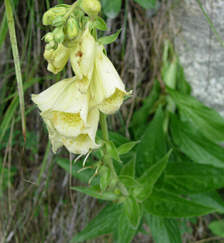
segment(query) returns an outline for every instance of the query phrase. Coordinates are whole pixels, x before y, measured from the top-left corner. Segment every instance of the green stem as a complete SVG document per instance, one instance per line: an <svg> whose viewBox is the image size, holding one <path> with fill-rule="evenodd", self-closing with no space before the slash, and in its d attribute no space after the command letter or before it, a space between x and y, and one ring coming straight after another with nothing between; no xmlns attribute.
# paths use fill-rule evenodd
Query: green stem
<svg viewBox="0 0 224 243"><path fill-rule="evenodd" d="M114 167L113 162L107 150L107 146L105 144L104 148L104 152L105 156L104 157L104 161L108 166L111 170L113 176L116 182L117 180L118 184L118 186L123 195L128 195L128 191L127 190L123 184L119 182L118 177L118 176ZM103 138L106 142L109 141L109 136L107 124L106 118L107 118L105 114L101 113L100 114L100 123L102 131L102 136Z"/></svg>
<svg viewBox="0 0 224 243"><path fill-rule="evenodd" d="M77 0L76 2L72 4L70 9L69 10L65 15L64 18L67 19L74 10L79 4L80 0Z"/></svg>
<svg viewBox="0 0 224 243"><path fill-rule="evenodd" d="M11 44L13 55L14 62L16 74L17 84L19 96L20 105L20 109L22 120L22 128L24 139L25 141L26 139L26 130L25 115L24 100L23 85L21 72L20 61L18 51L17 41L16 37L14 20L13 15L12 7L10 1L11 0L5 0L5 6L8 24L9 31Z"/></svg>
<svg viewBox="0 0 224 243"><path fill-rule="evenodd" d="M105 114L101 113L100 114L100 123L102 131L102 134L103 140L107 141L105 142L109 141L109 135L108 131L107 120L106 120L107 118ZM105 156L104 157L104 161L108 166L111 170L114 177L117 178L117 174L114 168L112 159L111 158L108 153L106 144L104 147L104 152Z"/></svg>
<svg viewBox="0 0 224 243"><path fill-rule="evenodd" d="M107 116L105 114L101 113L100 114L100 123L102 131L102 136L104 141L108 142L109 140L109 135L107 123ZM113 162L111 158L108 153L106 143L104 146L104 161L108 166L111 170L112 174L113 175L116 180L117 178L118 177L114 167Z"/></svg>

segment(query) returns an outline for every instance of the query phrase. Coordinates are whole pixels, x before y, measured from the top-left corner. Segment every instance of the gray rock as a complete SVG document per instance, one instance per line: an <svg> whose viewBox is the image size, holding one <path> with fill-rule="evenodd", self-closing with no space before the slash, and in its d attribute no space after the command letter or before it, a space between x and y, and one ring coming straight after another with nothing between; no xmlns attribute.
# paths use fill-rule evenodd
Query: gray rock
<svg viewBox="0 0 224 243"><path fill-rule="evenodd" d="M224 116L224 49L217 40L200 8L195 0L182 0L177 9L175 9L175 22L180 31L175 40L175 46L179 56L181 64L184 66L185 73L188 80L191 84L193 89L193 95L207 105L214 108ZM204 8L222 39L224 40L224 0L201 0Z"/></svg>

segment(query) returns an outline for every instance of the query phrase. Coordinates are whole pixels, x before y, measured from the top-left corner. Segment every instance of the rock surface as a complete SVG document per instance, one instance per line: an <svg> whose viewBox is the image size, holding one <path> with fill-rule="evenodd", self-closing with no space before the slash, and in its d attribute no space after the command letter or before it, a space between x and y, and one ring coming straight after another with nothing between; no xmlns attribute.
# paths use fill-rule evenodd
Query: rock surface
<svg viewBox="0 0 224 243"><path fill-rule="evenodd" d="M177 9L175 9L175 22L176 26L180 31L175 40L175 44L181 63L184 67L185 72L187 79L191 84L193 89L193 95L207 105L214 108L224 116L224 49L217 40L199 6L195 0L182 0ZM212 21L216 29L220 36L224 41L224 0L201 0L204 9Z"/></svg>

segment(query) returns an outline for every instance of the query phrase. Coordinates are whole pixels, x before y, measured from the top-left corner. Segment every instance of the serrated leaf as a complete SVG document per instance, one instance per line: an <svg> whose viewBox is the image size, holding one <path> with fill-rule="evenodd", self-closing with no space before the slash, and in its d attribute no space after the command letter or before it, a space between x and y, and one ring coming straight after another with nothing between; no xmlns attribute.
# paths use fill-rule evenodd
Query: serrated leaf
<svg viewBox="0 0 224 243"><path fill-rule="evenodd" d="M147 9L155 8L156 6L156 4L157 0L133 0L136 2L144 8Z"/></svg>
<svg viewBox="0 0 224 243"><path fill-rule="evenodd" d="M98 29L104 31L108 30L107 29L107 25L103 18L102 18L98 16L97 16L93 23L93 26Z"/></svg>
<svg viewBox="0 0 224 243"><path fill-rule="evenodd" d="M208 207L202 205L183 198L176 194L168 192L167 192L163 190L159 191L154 191L148 199L144 201L143 206L144 204L144 209L149 213L153 215L155 215L163 217L173 218L188 217L206 215L208 214L216 211L214 208Z"/></svg>
<svg viewBox="0 0 224 243"><path fill-rule="evenodd" d="M117 243L131 243L132 241L132 240L137 232L137 229L134 229L130 223L128 218L124 210L122 210L118 219L118 223L116 225L116 230L114 234L114 242Z"/></svg>
<svg viewBox="0 0 224 243"><path fill-rule="evenodd" d="M123 144L120 146L119 146L117 150L118 150L119 155L122 155L127 153L131 151L135 146L135 145L139 143L141 141L133 141L131 142L130 142Z"/></svg>
<svg viewBox="0 0 224 243"><path fill-rule="evenodd" d="M192 201L199 203L205 206L207 206L213 208L218 212L220 213L224 213L224 201L221 196L220 196L218 192L214 191L209 191L211 192L207 192L195 194L190 194L189 197Z"/></svg>
<svg viewBox="0 0 224 243"><path fill-rule="evenodd" d="M175 219L164 218L146 213L144 216L149 227L155 243L182 243L181 234L177 220Z"/></svg>
<svg viewBox="0 0 224 243"><path fill-rule="evenodd" d="M121 211L121 207L117 205L109 205L111 206L106 206L95 218L91 220L88 224L80 233L76 234L73 238L71 242L83 242L86 240L92 239L98 236L106 234L113 232L117 224L117 221L120 215Z"/></svg>
<svg viewBox="0 0 224 243"><path fill-rule="evenodd" d="M136 157L134 156L135 157L123 166L120 172L120 175L124 175L129 176L134 178L135 176L135 167Z"/></svg>
<svg viewBox="0 0 224 243"><path fill-rule="evenodd" d="M207 137L213 141L216 142L223 142L224 140L224 118L217 112L213 109L206 107L195 98L191 96L182 94L176 91L169 89L168 90L168 91L178 108L181 112L182 117L186 120L190 122Z"/></svg>
<svg viewBox="0 0 224 243"><path fill-rule="evenodd" d="M191 123L181 122L176 116L172 115L171 118L171 132L174 143L177 145L182 152L197 163L206 164L221 168L224 168L224 148L214 143L201 134L201 132L197 130L193 127Z"/></svg>
<svg viewBox="0 0 224 243"><path fill-rule="evenodd" d="M133 228L133 229L137 229L138 226L140 222L142 215L141 205L132 197L128 197L124 202L123 204L124 210L128 218L130 223Z"/></svg>
<svg viewBox="0 0 224 243"><path fill-rule="evenodd" d="M118 30L116 33L111 35L102 37L98 39L98 42L103 45L107 45L112 43L112 42L116 41L121 31L122 30Z"/></svg>
<svg viewBox="0 0 224 243"><path fill-rule="evenodd" d="M168 164L164 178L164 187L168 189L168 188L172 188L177 191L183 194L194 193L207 192L216 189L222 188L224 185L224 169L218 168L211 166L207 165L199 164L189 161L182 161L180 162L173 162Z"/></svg>
<svg viewBox="0 0 224 243"><path fill-rule="evenodd" d="M208 226L208 227L212 232L215 235L222 237L224 237L224 220L218 220L211 222Z"/></svg>
<svg viewBox="0 0 224 243"><path fill-rule="evenodd" d="M137 170L137 174L140 175L145 172L145 170L149 168L166 154L166 144L165 135L163 129L164 113L161 108L159 108L156 113L153 119L149 124L140 142L137 147L136 159L136 163L138 164Z"/></svg>
<svg viewBox="0 0 224 243"><path fill-rule="evenodd" d="M81 192L98 199L104 200L113 201L118 199L118 195L112 192L102 192L99 186L92 186L90 187L71 187L72 190L75 190Z"/></svg>
<svg viewBox="0 0 224 243"><path fill-rule="evenodd" d="M152 166L139 178L138 177L138 181L141 185L141 187L140 188L136 188L137 190L135 196L139 201L143 201L149 197L153 190L153 188L155 184L161 175L165 168L166 168L171 151L166 155L162 158L162 159Z"/></svg>
<svg viewBox="0 0 224 243"><path fill-rule="evenodd" d="M108 0L101 0L102 6L103 11L106 16L110 18L115 18L119 13L121 9L121 5L122 1L120 0L112 0L114 1Z"/></svg>

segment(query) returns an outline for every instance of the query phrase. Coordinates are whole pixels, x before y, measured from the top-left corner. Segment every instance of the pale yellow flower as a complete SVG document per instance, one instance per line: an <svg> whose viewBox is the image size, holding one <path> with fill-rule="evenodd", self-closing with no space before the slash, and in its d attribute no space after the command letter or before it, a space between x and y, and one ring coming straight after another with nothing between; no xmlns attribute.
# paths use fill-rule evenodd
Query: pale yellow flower
<svg viewBox="0 0 224 243"><path fill-rule="evenodd" d="M92 35L91 34L88 27L86 29L81 36L76 42L76 44L71 52L70 59L73 70L77 77L80 78L86 77L90 80L92 76L94 66L95 56L96 46L96 42Z"/></svg>
<svg viewBox="0 0 224 243"><path fill-rule="evenodd" d="M106 114L112 114L118 110L123 102L124 96L127 95L124 85L120 77L115 68L107 56L103 53L103 46L97 45L93 77L90 85L90 89L91 97L95 102L95 106L97 106L100 111Z"/></svg>
<svg viewBox="0 0 224 243"><path fill-rule="evenodd" d="M73 78L67 79L60 81L38 95L32 95L33 102L36 103L41 111L41 115L47 126L54 153L63 145L72 153L85 154L91 149L99 148L98 147L95 142L95 136L99 119L99 110L89 110L89 93L86 87L86 79L81 79Z"/></svg>

